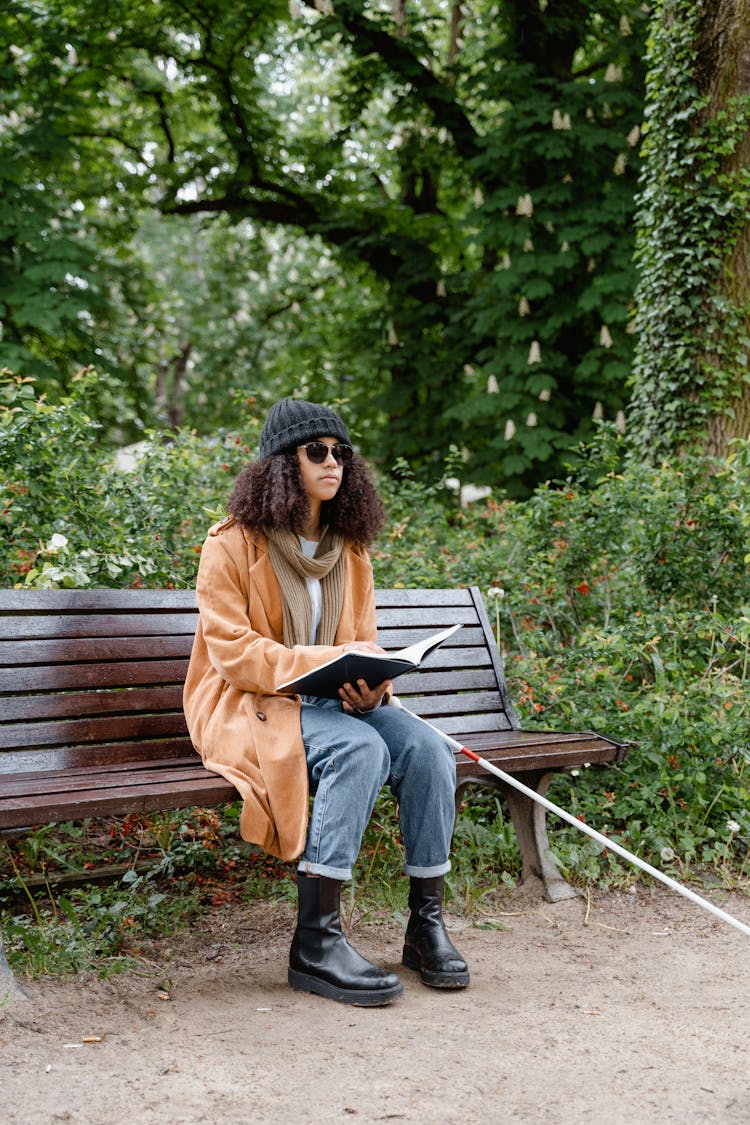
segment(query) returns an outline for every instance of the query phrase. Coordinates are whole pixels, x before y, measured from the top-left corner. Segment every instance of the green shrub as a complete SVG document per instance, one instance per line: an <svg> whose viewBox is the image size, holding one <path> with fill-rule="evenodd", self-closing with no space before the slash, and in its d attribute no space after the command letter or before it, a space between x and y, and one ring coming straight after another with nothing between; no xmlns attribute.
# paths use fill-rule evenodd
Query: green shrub
<svg viewBox="0 0 750 1125"><path fill-rule="evenodd" d="M209 524L221 515L231 480L242 469L259 430L247 408L242 433L226 434L214 440L197 437L192 431L146 434L131 472L117 469L113 451L99 444L99 427L89 413L88 404L102 378L88 369L77 376L75 394L57 405L35 396L33 383L6 375L0 386L0 483L4 491L0 531L5 546L0 563L0 584L42 587L129 586L189 586L194 582L200 547Z"/></svg>
<svg viewBox="0 0 750 1125"><path fill-rule="evenodd" d="M568 480L541 487L524 503L494 497L463 510L445 489L419 484L402 463L381 483L389 514L388 525L372 554L379 586L480 586L506 665L512 699L525 726L591 728L634 742L626 762L614 769L556 778L550 796L652 861L719 871L722 878L745 871L750 841L750 570L750 444L741 442L723 464L690 457L654 468L627 460L622 440L604 427L596 444L580 452ZM32 383L6 377L0 413L0 461L4 493L0 582L8 584L191 586L206 528L221 512L232 480L257 443L259 422L251 402L238 411L238 431L209 443L189 432L147 435L137 467L128 473L117 470L86 407L96 374L83 372L74 396L57 406L35 397ZM552 846L569 873L608 880L625 877L615 860L596 858L573 828L554 828ZM505 835L507 829L482 802L471 802L456 840L467 856L487 841L477 825ZM517 862L501 840L505 864Z"/></svg>

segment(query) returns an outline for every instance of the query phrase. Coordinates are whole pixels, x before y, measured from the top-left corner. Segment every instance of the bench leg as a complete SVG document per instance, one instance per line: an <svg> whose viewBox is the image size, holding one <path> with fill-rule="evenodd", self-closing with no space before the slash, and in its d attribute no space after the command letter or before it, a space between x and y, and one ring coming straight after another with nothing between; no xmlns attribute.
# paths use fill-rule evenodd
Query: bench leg
<svg viewBox="0 0 750 1125"><path fill-rule="evenodd" d="M30 999L29 994L21 987L8 963L4 953L2 942L2 938L0 938L0 1008L6 1003L13 992L17 992L27 999Z"/></svg>
<svg viewBox="0 0 750 1125"><path fill-rule="evenodd" d="M464 785L473 783L500 789L508 806L520 848L522 865L521 883L532 877L536 877L542 880L545 900L554 902L577 897L578 893L565 879L551 858L546 826L546 810L530 798L498 779L484 774L461 782L457 794L457 800ZM555 771L531 771L520 778L527 787L545 797Z"/></svg>

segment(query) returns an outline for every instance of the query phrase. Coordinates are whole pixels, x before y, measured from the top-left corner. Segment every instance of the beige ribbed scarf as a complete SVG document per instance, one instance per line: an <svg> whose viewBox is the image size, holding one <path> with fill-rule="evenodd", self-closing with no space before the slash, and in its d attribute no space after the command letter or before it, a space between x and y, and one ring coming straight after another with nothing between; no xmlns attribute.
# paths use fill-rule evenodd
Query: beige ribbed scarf
<svg viewBox="0 0 750 1125"><path fill-rule="evenodd" d="M291 648L296 644L309 645L312 611L305 578L320 579L322 608L317 644L333 645L343 603L344 577L344 538L325 528L314 558L308 558L302 551L298 536L291 531L275 530L268 533L269 556L281 590L282 600L284 645Z"/></svg>

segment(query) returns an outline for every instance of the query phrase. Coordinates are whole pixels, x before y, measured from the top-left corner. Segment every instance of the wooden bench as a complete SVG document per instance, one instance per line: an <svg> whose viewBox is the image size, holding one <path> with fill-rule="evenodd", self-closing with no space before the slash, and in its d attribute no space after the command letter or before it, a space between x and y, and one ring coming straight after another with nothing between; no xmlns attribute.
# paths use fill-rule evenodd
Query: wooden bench
<svg viewBox="0 0 750 1125"><path fill-rule="evenodd" d="M181 705L182 687L197 619L193 590L0 590L0 832L16 833L50 822L231 802L239 797L229 782L205 770L188 736ZM420 672L398 678L397 690L403 704L543 795L555 772L594 763L614 763L625 757L626 745L591 733L556 733L521 729L510 700L501 661L479 590L378 590L379 641L386 649L397 649L452 623L464 626L428 659ZM520 845L524 879L538 875L550 901L575 894L549 856L544 809L458 754L459 801L468 784L500 787L507 802Z"/></svg>

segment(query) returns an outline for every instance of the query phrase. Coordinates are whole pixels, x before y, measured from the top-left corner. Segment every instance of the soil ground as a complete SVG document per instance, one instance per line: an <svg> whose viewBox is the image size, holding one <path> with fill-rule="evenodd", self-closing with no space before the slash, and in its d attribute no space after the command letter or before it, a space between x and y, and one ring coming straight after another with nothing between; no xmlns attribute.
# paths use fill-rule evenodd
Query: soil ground
<svg viewBox="0 0 750 1125"><path fill-rule="evenodd" d="M676 894L658 888L547 904L528 888L512 892L484 928L449 916L450 930L473 970L469 990L445 993L423 987L416 974L401 969L405 995L388 1008L361 1009L294 992L286 984L286 958L293 921L291 906L265 903L227 906L183 935L148 946L142 969L103 981L93 976L20 981L28 996L8 990L8 976L0 975L0 1079L0 1117L4 1125L71 1122L77 1125L187 1125L212 1120L226 1125L342 1121L592 1123L750 1122L750 939ZM359 950L387 967L400 968L400 930L391 918L377 925L360 925L351 936ZM736 917L750 924L750 898L734 894L715 901Z"/></svg>

